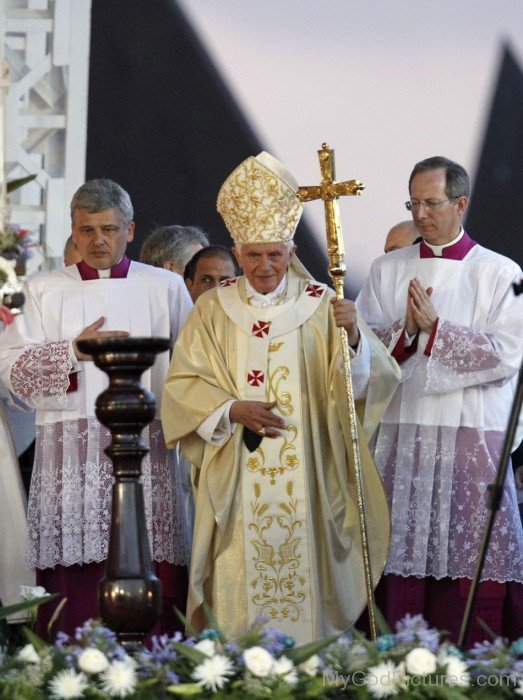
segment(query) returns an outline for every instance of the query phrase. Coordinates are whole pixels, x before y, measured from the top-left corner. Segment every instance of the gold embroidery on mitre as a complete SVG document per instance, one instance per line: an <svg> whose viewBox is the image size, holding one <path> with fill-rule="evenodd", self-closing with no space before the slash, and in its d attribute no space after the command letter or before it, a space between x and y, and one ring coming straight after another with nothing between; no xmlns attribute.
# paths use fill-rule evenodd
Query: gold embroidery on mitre
<svg viewBox="0 0 523 700"><path fill-rule="evenodd" d="M254 570L258 573L251 580L249 585L253 592L251 600L260 615L267 615L274 621L289 620L296 623L301 617L303 604L307 597L305 589L308 583L306 575L300 571L302 556L299 550L303 540L304 523L297 517L298 500L293 497L293 481L288 481L286 485L287 500L272 504L272 511L268 502L260 503L261 489L259 484L254 483L255 500L251 502L252 521L249 525L249 531L253 533L253 537L250 541L253 551Z"/></svg>
<svg viewBox="0 0 523 700"><path fill-rule="evenodd" d="M220 189L217 199L217 209L222 217L229 232L237 245L243 244L284 242L292 240L302 212L303 206L298 198L298 184L284 165L264 152L255 157L249 157L238 166L225 181Z"/></svg>

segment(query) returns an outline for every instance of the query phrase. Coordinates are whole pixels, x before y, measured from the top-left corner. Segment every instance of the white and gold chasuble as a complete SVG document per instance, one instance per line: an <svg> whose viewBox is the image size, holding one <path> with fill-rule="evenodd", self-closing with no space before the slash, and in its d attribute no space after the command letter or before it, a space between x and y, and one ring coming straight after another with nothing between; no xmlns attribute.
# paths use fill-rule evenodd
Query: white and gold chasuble
<svg viewBox="0 0 523 700"><path fill-rule="evenodd" d="M187 613L188 623L199 630L208 625L203 604L211 607L221 629L229 638L245 631L260 613L269 619L269 624L285 632L301 643L347 629L367 604L350 447L350 435L339 356L340 345L330 303L334 291L289 271L285 296L278 306L259 308L247 304L244 277L201 295L176 342L162 400L162 422L169 447L180 441L182 451L191 463L195 502L195 518ZM243 442L243 425L231 425L231 434L218 444L201 437L197 432L201 424L231 400L277 401L277 411L287 424L277 439L264 438L256 450L249 452ZM386 559L390 524L384 491L362 436L361 444L369 535L374 578L377 583ZM356 404L367 425L374 428L398 382L397 366L377 339L362 321L360 327L370 346L370 381L366 398Z"/></svg>
<svg viewBox="0 0 523 700"><path fill-rule="evenodd" d="M311 612L315 604L311 582L311 560L307 505L308 499L304 467L305 457L303 430L299 352L299 328L316 310L325 290L325 285L310 283L305 287L297 303L294 298L280 306L257 308L244 304L234 285L220 288L218 292L220 303L237 328L238 363L236 369L236 384L243 389L243 399L279 402L274 411L285 420L286 426L279 438L264 440L252 454L243 445L240 461L248 620L251 625L257 616L264 615L281 630L295 637L313 639Z"/></svg>

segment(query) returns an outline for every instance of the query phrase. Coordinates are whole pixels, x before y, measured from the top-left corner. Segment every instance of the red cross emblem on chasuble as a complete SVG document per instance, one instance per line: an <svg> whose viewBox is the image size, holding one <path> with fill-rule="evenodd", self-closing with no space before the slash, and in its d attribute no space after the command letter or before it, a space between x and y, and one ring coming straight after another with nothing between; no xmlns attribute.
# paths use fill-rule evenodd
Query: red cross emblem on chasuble
<svg viewBox="0 0 523 700"><path fill-rule="evenodd" d="M230 278L232 279L227 279L220 282L219 285L219 286L223 287L227 287L232 285L236 283L237 282L236 278Z"/></svg>
<svg viewBox="0 0 523 700"><path fill-rule="evenodd" d="M259 370L253 370L248 373L247 378L249 385L257 387L264 383L264 373Z"/></svg>
<svg viewBox="0 0 523 700"><path fill-rule="evenodd" d="M262 338L269 333L270 326L270 322L264 321L258 321L253 324L252 329L252 335L257 337Z"/></svg>
<svg viewBox="0 0 523 700"><path fill-rule="evenodd" d="M321 296L324 290L320 285L311 283L306 286L305 292L309 295L316 298Z"/></svg>

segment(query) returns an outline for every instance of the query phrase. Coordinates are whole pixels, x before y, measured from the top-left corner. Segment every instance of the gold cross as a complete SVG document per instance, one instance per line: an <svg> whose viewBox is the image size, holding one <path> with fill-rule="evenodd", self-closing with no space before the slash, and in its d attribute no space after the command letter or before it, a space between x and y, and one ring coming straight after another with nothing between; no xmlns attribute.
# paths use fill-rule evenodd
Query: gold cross
<svg viewBox="0 0 523 700"><path fill-rule="evenodd" d="M344 246L338 200L339 196L359 195L364 188L363 184L357 180L335 182L335 173L334 150L324 143L318 152L322 181L320 185L299 187L298 194L300 201L305 202L320 199L324 202L327 239L327 248L329 263L329 274L333 281L338 298L342 296L343 281L346 271L344 260Z"/></svg>

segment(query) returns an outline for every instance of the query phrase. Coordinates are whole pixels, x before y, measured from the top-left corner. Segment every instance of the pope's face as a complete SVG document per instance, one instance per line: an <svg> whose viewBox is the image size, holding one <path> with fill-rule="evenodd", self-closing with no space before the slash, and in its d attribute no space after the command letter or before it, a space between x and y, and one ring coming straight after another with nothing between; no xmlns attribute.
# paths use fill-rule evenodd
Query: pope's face
<svg viewBox="0 0 523 700"><path fill-rule="evenodd" d="M117 209L112 208L93 213L89 213L85 208L79 208L75 212L72 224L72 237L78 251L82 258L87 264L96 269L107 269L118 263L124 255L127 243L133 240L134 232L134 222L126 223L123 216Z"/></svg>
<svg viewBox="0 0 523 700"><path fill-rule="evenodd" d="M223 281L236 276L234 265L232 260L216 256L207 256L199 259L197 263L193 282L189 277L185 281L193 302L204 292L217 286Z"/></svg>
<svg viewBox="0 0 523 700"><path fill-rule="evenodd" d="M233 251L249 282L259 293L266 294L275 290L285 275L296 250L296 246L288 247L283 243L269 243L265 244L244 244L238 249L234 248Z"/></svg>
<svg viewBox="0 0 523 700"><path fill-rule="evenodd" d="M432 209L424 204L412 210L414 224L426 242L433 245L443 245L449 243L459 234L461 218L468 201L466 197L461 197L447 202L446 187L446 175L444 167L430 171L423 171L416 174L411 182L410 198L419 202L443 202Z"/></svg>

